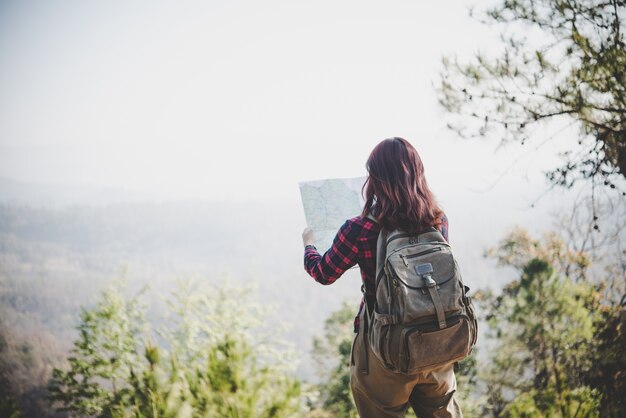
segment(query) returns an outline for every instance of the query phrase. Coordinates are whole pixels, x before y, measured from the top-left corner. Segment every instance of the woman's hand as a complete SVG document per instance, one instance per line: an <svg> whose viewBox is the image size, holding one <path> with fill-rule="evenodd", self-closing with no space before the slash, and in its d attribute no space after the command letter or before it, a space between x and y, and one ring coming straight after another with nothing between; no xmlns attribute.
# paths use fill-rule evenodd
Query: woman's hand
<svg viewBox="0 0 626 418"><path fill-rule="evenodd" d="M311 228L306 227L302 233L302 237L303 243L305 247L308 245L313 245L315 239L314 232Z"/></svg>

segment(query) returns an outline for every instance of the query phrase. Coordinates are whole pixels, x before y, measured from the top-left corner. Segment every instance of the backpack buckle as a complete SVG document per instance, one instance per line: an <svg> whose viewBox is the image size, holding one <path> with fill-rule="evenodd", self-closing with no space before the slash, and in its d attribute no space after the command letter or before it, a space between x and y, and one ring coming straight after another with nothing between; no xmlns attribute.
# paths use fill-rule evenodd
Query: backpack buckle
<svg viewBox="0 0 626 418"><path fill-rule="evenodd" d="M427 287L434 287L437 285L436 281L432 279L433 268L431 263L423 263L415 266L415 270L418 275L422 277Z"/></svg>
<svg viewBox="0 0 626 418"><path fill-rule="evenodd" d="M436 281L432 279L432 276L428 275L423 276L424 283L429 287L435 287L436 285Z"/></svg>

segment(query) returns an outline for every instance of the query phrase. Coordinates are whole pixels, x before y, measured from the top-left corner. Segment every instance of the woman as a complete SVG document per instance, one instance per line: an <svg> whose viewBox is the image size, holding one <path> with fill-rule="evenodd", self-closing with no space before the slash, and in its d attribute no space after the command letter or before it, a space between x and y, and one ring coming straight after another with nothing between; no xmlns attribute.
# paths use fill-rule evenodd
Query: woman
<svg viewBox="0 0 626 418"><path fill-rule="evenodd" d="M361 216L347 220L340 228L330 248L322 257L314 246L314 232L307 227L302 234L305 251L304 261L305 269L317 282L326 285L331 284L356 263L360 268L365 294L355 321L355 333L359 328L360 315L366 302L373 306L375 295L376 247L381 227L389 231L401 229L415 234L434 226L440 230L444 238L448 241L448 223L446 217L437 205L425 179L423 165L415 148L403 138L391 138L383 141L374 148L367 161L368 178L364 186L366 202ZM351 388L359 414L363 418L390 417L403 417L410 403L419 418L432 417L463 417L460 408L455 398L456 382L452 365L430 372L407 376L391 372L382 366L375 355L361 356L360 350L370 350L357 333L353 346L351 366ZM360 362L367 362L368 374L361 373Z"/></svg>

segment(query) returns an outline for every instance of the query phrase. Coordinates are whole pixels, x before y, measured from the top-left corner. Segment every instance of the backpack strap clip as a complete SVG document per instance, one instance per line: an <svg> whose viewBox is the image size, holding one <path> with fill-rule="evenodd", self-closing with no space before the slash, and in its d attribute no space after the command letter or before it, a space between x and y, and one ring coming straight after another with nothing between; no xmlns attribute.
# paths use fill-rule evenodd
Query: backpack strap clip
<svg viewBox="0 0 626 418"><path fill-rule="evenodd" d="M439 328L443 329L447 327L442 303L437 288L437 282L432 278L433 268L431 263L423 263L415 266L415 270L418 275L422 277L430 295L435 307Z"/></svg>

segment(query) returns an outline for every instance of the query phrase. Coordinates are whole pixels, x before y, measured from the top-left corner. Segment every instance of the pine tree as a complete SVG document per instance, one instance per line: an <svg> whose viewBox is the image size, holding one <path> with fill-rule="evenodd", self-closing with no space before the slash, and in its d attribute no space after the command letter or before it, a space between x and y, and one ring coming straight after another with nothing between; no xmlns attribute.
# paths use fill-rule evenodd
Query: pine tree
<svg viewBox="0 0 626 418"><path fill-rule="evenodd" d="M547 142L570 126L579 127L579 134L569 135L570 148L562 155L566 161L546 174L553 184L570 187L579 179L590 179L595 184L616 189L626 176L626 45L624 41L624 17L626 6L624 1L579 0L575 1L543 0L501 0L481 15L482 21L501 32L501 47L497 53L481 51L470 62L462 62L448 57L444 58L439 95L440 102L451 116L450 126L463 136L487 135L491 132L503 141L516 141L522 144L542 135L536 128L551 122L558 123L552 135L545 135L541 140Z"/></svg>
<svg viewBox="0 0 626 418"><path fill-rule="evenodd" d="M321 397L321 408L333 417L357 417L356 408L351 394L349 369L352 351L352 345L354 338L354 326L355 306L345 301L339 309L333 312L325 321L323 336L315 338L313 342L313 358L317 365L318 372L321 382L318 386Z"/></svg>
<svg viewBox="0 0 626 418"><path fill-rule="evenodd" d="M163 340L161 346L153 345L150 329L146 326L139 299L124 298L122 288L115 286L105 291L96 307L82 312L79 337L69 358L67 369L55 369L49 387L52 402L64 410L74 414L104 417L198 417L265 418L296 417L301 414L300 383L292 374L292 357L279 342L273 330L261 331L259 311L246 289L225 285L221 287L200 289L187 282L181 284L179 291L167 300L171 315L167 326L156 330Z"/></svg>
<svg viewBox="0 0 626 418"><path fill-rule="evenodd" d="M594 349L594 336L597 330L599 306L599 291L586 281L576 282L569 277L558 274L553 265L563 265L568 260L581 260L581 255L553 250L566 248L553 235L541 240L534 240L521 230L517 230L504 240L496 251L492 252L502 264L519 268L520 274L519 279L507 284L499 296L484 297L492 337L496 340L496 347L487 367L481 376L486 384L490 409L484 412L497 417L534 417L547 416L567 418L577 416L593 417L599 414L601 392L587 384L585 377L593 367Z"/></svg>

